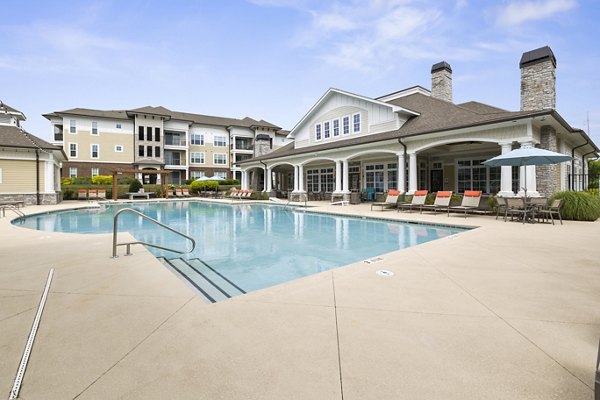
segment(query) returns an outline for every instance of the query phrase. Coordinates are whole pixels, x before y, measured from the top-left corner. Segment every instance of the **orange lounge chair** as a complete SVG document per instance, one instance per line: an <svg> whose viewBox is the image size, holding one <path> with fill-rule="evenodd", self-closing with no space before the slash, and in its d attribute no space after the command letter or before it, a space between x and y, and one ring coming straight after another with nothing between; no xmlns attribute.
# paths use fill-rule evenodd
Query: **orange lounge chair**
<svg viewBox="0 0 600 400"><path fill-rule="evenodd" d="M411 212L413 207L419 207L425 204L426 197L428 192L427 190L417 190L413 195L411 202L407 202L399 203L398 206L398 211L402 210L400 209L408 208L409 212L410 210Z"/></svg>
<svg viewBox="0 0 600 400"><path fill-rule="evenodd" d="M452 195L452 191L438 191L435 199L434 204L428 205L424 204L420 206L420 214L425 209L433 210L435 215L437 212L437 210L443 210L448 209L451 199Z"/></svg>
<svg viewBox="0 0 600 400"><path fill-rule="evenodd" d="M372 212L374 205L375 207L377 206L381 207L381 211L383 211L388 206L396 207L397 203L400 193L398 190L389 190L385 201L383 202L377 202L371 203L371 210Z"/></svg>
<svg viewBox="0 0 600 400"><path fill-rule="evenodd" d="M479 208L479 204L481 199L482 191L476 191L466 190L464 193L461 205L457 206L448 207L448 217L451 210L460 210L464 211L465 219L469 210L474 210Z"/></svg>
<svg viewBox="0 0 600 400"><path fill-rule="evenodd" d="M87 200L87 190L83 189L80 189L78 192L78 200Z"/></svg>

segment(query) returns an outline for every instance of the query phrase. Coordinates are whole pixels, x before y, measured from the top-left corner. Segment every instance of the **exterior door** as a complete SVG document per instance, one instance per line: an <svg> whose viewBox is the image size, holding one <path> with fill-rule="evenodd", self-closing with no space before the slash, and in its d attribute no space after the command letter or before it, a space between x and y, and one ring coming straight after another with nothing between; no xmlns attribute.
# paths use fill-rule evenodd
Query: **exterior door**
<svg viewBox="0 0 600 400"><path fill-rule="evenodd" d="M430 179L431 185L431 189L430 187L431 192L435 192L443 190L443 170L440 169L430 170L431 181Z"/></svg>

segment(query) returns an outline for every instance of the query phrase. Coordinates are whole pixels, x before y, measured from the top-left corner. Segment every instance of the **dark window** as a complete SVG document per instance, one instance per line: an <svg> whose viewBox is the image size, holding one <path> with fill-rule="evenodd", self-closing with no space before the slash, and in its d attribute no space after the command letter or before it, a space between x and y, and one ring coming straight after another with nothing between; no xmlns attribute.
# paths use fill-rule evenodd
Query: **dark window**
<svg viewBox="0 0 600 400"><path fill-rule="evenodd" d="M160 141L160 129L159 127L155 127L155 141Z"/></svg>
<svg viewBox="0 0 600 400"><path fill-rule="evenodd" d="M147 151L147 157L152 157L152 146L147 146L146 153Z"/></svg>
<svg viewBox="0 0 600 400"><path fill-rule="evenodd" d="M160 148L161 147L157 146L155 148L155 157L160 157Z"/></svg>
<svg viewBox="0 0 600 400"><path fill-rule="evenodd" d="M143 157L144 155L144 146L139 146L139 153L138 153L140 157Z"/></svg>
<svg viewBox="0 0 600 400"><path fill-rule="evenodd" d="M148 141L152 141L152 127L146 127L146 140Z"/></svg>
<svg viewBox="0 0 600 400"><path fill-rule="evenodd" d="M140 140L144 140L144 128L143 126L139 126L139 132L138 139Z"/></svg>

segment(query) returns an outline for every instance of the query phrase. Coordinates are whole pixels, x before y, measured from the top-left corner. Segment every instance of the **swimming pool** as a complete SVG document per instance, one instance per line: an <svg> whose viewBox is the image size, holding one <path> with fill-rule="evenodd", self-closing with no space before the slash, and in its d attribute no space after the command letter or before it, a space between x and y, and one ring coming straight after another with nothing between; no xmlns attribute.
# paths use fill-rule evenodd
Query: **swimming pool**
<svg viewBox="0 0 600 400"><path fill-rule="evenodd" d="M110 205L98 207L33 215L14 223L24 227L46 231L81 233L112 233L114 213L122 208L129 207L194 238L197 244L193 253L180 256L174 253L148 248L157 257L164 257L163 262L201 292L205 291L211 301L260 289L377 256L386 253L462 232L468 228L426 225L322 214L276 205L239 203L227 204L192 201L175 201ZM128 231L138 240L178 249L185 249L188 242L173 233L130 213L125 213L119 217L119 232ZM204 288L206 281L212 283L218 288Z"/></svg>

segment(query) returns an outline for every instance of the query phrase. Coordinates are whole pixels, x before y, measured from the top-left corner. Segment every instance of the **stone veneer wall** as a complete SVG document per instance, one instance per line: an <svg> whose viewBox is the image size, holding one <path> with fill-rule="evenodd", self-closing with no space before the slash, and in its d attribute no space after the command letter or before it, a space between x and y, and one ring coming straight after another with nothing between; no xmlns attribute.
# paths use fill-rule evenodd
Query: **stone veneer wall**
<svg viewBox="0 0 600 400"><path fill-rule="evenodd" d="M452 73L446 69L442 69L432 73L432 87L431 96L445 101L452 102Z"/></svg>
<svg viewBox="0 0 600 400"><path fill-rule="evenodd" d="M556 92L555 88L556 82L556 70L552 61L549 58L547 61L539 62L532 65L526 65L521 68L521 111L528 111L546 109L556 109Z"/></svg>
<svg viewBox="0 0 600 400"><path fill-rule="evenodd" d="M560 189L560 183L559 164L551 164L549 165L540 165L536 166L536 172L537 188L538 192L542 193L546 196L550 197ZM552 126L541 126L540 147L547 150L557 152L558 150L556 131Z"/></svg>
<svg viewBox="0 0 600 400"><path fill-rule="evenodd" d="M0 201L24 201L26 205L37 205L37 194L8 194L0 194ZM40 203L43 205L52 205L60 203L62 200L62 192L57 192L54 194L40 193Z"/></svg>

